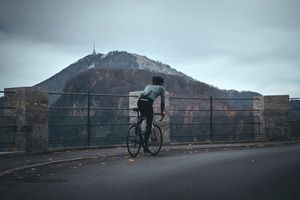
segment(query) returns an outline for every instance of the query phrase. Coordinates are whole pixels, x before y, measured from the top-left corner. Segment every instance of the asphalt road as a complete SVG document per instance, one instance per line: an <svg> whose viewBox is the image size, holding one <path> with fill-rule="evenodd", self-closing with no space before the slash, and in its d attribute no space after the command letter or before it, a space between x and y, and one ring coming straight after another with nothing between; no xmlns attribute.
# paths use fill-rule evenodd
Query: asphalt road
<svg viewBox="0 0 300 200"><path fill-rule="evenodd" d="M207 152L199 152L194 150L169 152L162 152L158 156L152 157L147 155L134 159L127 157L117 157L105 158L51 165L28 169L0 177L0 196L2 200L19 199L41 199L45 200L52 199L95 199L99 200L120 199L150 199L154 200L161 199L183 200L188 199L216 200L220 199L241 200L253 199L258 200L278 199L283 200L300 200L300 144L280 147L254 148Z"/></svg>

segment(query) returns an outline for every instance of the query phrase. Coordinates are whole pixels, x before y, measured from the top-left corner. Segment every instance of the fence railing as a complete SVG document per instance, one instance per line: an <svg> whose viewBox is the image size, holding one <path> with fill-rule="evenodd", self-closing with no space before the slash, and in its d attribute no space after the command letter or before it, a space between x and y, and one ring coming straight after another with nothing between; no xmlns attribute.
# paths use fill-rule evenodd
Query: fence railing
<svg viewBox="0 0 300 200"><path fill-rule="evenodd" d="M129 115L128 101L129 97L137 97L133 96L116 94L98 94L87 92L89 93L67 93L49 92L49 96L54 95L60 95L60 97L54 104L49 107L49 142L52 147L61 146L87 146L121 144L126 140L126 136L127 128L130 124ZM123 103L117 102L123 99ZM58 120L62 118L64 120Z"/></svg>
<svg viewBox="0 0 300 200"><path fill-rule="evenodd" d="M130 111L129 104L130 98L135 96L115 94L77 93L49 92L48 97L56 100L49 104L48 115L48 123L49 147L62 147L95 146L116 145L125 144L128 127L131 123L130 118L134 117ZM229 141L250 141L255 140L257 135L261 134L260 114L261 110L253 109L253 105L256 101L260 101L260 98L235 98L205 97L177 97L173 96L169 98L169 106L168 110L169 116L170 142L206 142ZM14 107L4 104L4 97L0 97L0 149L11 147L15 145L16 120L17 114ZM300 138L300 98L290 98L290 120L293 138ZM7 132L15 134L6 135ZM0 91L3 95L5 91Z"/></svg>
<svg viewBox="0 0 300 200"><path fill-rule="evenodd" d="M67 93L49 92L49 96L54 95L60 95L57 101L49 107L49 141L51 146L79 146L122 144L126 142L127 129L130 124L130 117L129 98L138 96L114 94L75 93ZM260 99L246 98L240 98L186 97L170 97L170 136L171 142L203 141L254 140L257 133L255 131L259 130L259 119L258 115L253 113L260 111L252 109L252 102ZM176 104L182 105L179 101L193 101L189 110L185 104L182 108ZM232 101L247 101L251 103L243 103L238 106L228 102ZM230 126L224 129L223 126ZM226 109L221 109L223 105ZM203 102L207 102L206 106ZM199 105L203 106L200 109ZM193 116L188 116L192 113Z"/></svg>
<svg viewBox="0 0 300 200"><path fill-rule="evenodd" d="M172 112L187 113L183 116L179 114L174 116L170 123L171 126L174 126L174 129L182 129L183 134L175 135L171 135L174 142L179 139L179 141L185 140L190 141L218 141L222 140L226 141L231 140L254 140L256 134L259 134L260 130L259 110L252 109L252 102L261 99L251 98L215 98L211 96L209 97L170 97L170 101L176 101L174 109L169 110ZM248 101L251 103L246 103L233 105L230 101ZM185 109L189 106L189 101L193 101L194 108ZM185 101L182 109L177 106L183 104L179 101ZM176 122L178 118L183 118L180 123ZM222 110L222 106L226 106L226 108ZM188 115L192 115L191 119L189 119ZM201 103L201 108L197 107ZM240 126L248 126L247 128ZM198 127L196 128L190 128L192 127Z"/></svg>

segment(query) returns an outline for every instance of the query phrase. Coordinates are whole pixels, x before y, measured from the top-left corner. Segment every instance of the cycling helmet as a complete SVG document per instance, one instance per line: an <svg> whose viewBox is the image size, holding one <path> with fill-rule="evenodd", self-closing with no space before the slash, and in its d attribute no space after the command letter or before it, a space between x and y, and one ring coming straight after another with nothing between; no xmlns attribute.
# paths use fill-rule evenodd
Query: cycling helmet
<svg viewBox="0 0 300 200"><path fill-rule="evenodd" d="M164 79L160 76L153 76L152 81L153 85L163 85L164 81Z"/></svg>

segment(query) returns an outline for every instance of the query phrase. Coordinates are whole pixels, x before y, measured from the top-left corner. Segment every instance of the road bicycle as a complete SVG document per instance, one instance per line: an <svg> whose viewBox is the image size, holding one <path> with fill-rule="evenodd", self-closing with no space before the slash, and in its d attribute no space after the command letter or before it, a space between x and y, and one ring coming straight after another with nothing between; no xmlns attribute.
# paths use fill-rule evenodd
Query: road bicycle
<svg viewBox="0 0 300 200"><path fill-rule="evenodd" d="M142 123L146 118L145 117L141 117L140 112L138 108L134 108L133 111L136 112L137 116L137 120L134 124L129 127L127 138L127 148L128 152L132 157L136 157L139 154L141 147L145 148L145 134L146 132L145 127L142 127ZM157 155L161 149L163 140L162 136L162 132L160 127L157 124L153 123L152 126L151 133L148 142L148 150L151 155ZM162 114L161 117L160 121L162 121L164 116Z"/></svg>

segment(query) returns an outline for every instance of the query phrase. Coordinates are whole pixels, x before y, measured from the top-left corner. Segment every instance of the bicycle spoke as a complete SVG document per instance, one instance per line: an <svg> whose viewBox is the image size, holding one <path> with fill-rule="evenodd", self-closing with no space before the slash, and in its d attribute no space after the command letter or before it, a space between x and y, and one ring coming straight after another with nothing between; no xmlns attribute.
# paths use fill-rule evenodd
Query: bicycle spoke
<svg viewBox="0 0 300 200"><path fill-rule="evenodd" d="M139 129L137 125L134 125L129 128L127 139L127 148L128 152L131 156L136 157L138 154L140 150L141 145L140 140L139 133Z"/></svg>
<svg viewBox="0 0 300 200"><path fill-rule="evenodd" d="M160 150L162 145L162 134L160 128L156 125L154 125L154 128L152 130L148 143L148 147L149 151L152 155L156 155Z"/></svg>

